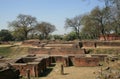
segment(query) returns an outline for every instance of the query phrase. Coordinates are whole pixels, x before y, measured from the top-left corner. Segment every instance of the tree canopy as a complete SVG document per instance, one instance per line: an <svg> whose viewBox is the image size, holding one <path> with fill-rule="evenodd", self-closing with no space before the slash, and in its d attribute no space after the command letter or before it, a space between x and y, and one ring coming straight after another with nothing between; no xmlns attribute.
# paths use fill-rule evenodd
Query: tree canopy
<svg viewBox="0 0 120 79"><path fill-rule="evenodd" d="M37 24L36 28L40 33L43 37L45 40L48 36L48 35L56 30L55 26L47 22L42 22Z"/></svg>
<svg viewBox="0 0 120 79"><path fill-rule="evenodd" d="M11 33L7 30L4 29L0 31L0 41L12 41L13 39L13 35L12 37Z"/></svg>
<svg viewBox="0 0 120 79"><path fill-rule="evenodd" d="M81 39L89 38L92 39L97 39L99 35L101 35L105 36L107 34L113 34L120 35L120 0L100 0L98 1L103 1L105 2L105 6L103 7L98 7L98 6L94 8L88 13L76 16L72 18L67 18L65 21L65 23L64 28L66 29L71 28L72 30L73 31L68 34L67 33L65 38L68 40ZM36 18L30 15L20 14L16 17L16 19L10 22L9 23L9 27L12 28L12 31L8 30L9 31L3 30L1 30L1 36L2 34L4 35L0 37L0 41L1 40L5 39L2 37L6 34L11 34L15 40L24 40L34 38L39 38L46 39L52 37L50 36L53 36L49 34L53 33L56 29L55 25L52 24L48 22L38 22ZM63 37L57 35L53 35L55 39L63 39ZM5 40L7 39L6 37ZM105 40L105 37L104 38Z"/></svg>
<svg viewBox="0 0 120 79"><path fill-rule="evenodd" d="M37 22L36 18L29 15L28 15L21 14L17 16L16 20L13 21L9 23L9 26L12 27L13 31L16 32L20 32L16 34L19 34L16 36L20 36L21 38L21 34L24 39L28 39L28 35L30 31L32 31L35 26L36 26Z"/></svg>
<svg viewBox="0 0 120 79"><path fill-rule="evenodd" d="M66 29L71 27L76 34L78 39L81 39L79 34L80 32L81 27L82 23L81 25L82 17L83 16L77 16L71 19L67 18L65 22L65 27Z"/></svg>

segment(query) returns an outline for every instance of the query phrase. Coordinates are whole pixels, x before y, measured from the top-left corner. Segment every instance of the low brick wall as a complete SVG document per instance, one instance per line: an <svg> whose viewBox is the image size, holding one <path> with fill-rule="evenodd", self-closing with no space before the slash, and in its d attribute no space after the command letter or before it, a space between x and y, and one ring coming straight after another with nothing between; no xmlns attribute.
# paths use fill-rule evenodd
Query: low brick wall
<svg viewBox="0 0 120 79"><path fill-rule="evenodd" d="M69 66L69 64L68 57L60 56L52 56L55 58L55 62L58 63L62 63L65 67Z"/></svg>
<svg viewBox="0 0 120 79"><path fill-rule="evenodd" d="M120 49L118 48L99 48L95 49L87 49L87 51L90 51L90 54L119 54Z"/></svg>
<svg viewBox="0 0 120 79"><path fill-rule="evenodd" d="M120 46L120 42L108 42L110 41L106 42L108 41L105 41L101 42L96 42L97 46L113 46L111 47L116 46Z"/></svg>
<svg viewBox="0 0 120 79"><path fill-rule="evenodd" d="M73 46L73 44L48 44L46 45L45 46L45 47L49 47L53 48L60 47L72 48Z"/></svg>
<svg viewBox="0 0 120 79"><path fill-rule="evenodd" d="M83 45L81 46L86 47L95 47L96 46L96 42L92 41L86 41L82 42Z"/></svg>
<svg viewBox="0 0 120 79"><path fill-rule="evenodd" d="M49 54L51 50L51 49L39 48L29 48L28 50L29 54Z"/></svg>
<svg viewBox="0 0 120 79"><path fill-rule="evenodd" d="M82 47L93 47L106 46L106 47L113 46L120 46L120 42L108 41L82 41L84 42L79 42L80 49Z"/></svg>
<svg viewBox="0 0 120 79"><path fill-rule="evenodd" d="M40 44L40 40L36 40L38 39L34 40L26 40L22 42L22 45L29 45L38 46Z"/></svg>
<svg viewBox="0 0 120 79"><path fill-rule="evenodd" d="M62 55L75 54L84 54L84 50L82 49L69 48L65 48L55 49L56 48L51 49L39 48L31 48L28 50L29 54L42 54L55 55Z"/></svg>
<svg viewBox="0 0 120 79"><path fill-rule="evenodd" d="M99 58L100 61L105 61L106 57L108 57L108 55L106 54L93 54L90 56Z"/></svg>
<svg viewBox="0 0 120 79"><path fill-rule="evenodd" d="M75 57L74 60L73 64L74 62L74 66L81 67L79 66L83 67L81 66L85 67L83 66L87 67L90 66L91 67L100 65L99 64L99 58L87 57Z"/></svg>

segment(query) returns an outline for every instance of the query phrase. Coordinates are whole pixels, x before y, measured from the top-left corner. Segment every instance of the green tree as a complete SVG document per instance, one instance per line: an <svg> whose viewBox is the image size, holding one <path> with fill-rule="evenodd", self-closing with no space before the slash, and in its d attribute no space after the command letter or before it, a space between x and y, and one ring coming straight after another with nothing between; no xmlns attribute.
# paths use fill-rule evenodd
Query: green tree
<svg viewBox="0 0 120 79"><path fill-rule="evenodd" d="M116 7L112 7L111 10L110 15L111 13L111 24L113 31L116 35L119 35L120 33L120 9L119 11Z"/></svg>
<svg viewBox="0 0 120 79"><path fill-rule="evenodd" d="M47 39L48 35L56 30L56 27L53 25L49 23L45 22L40 22L42 23L37 24L36 28L38 31L39 33L40 31L40 36L44 38L45 39Z"/></svg>
<svg viewBox="0 0 120 79"><path fill-rule="evenodd" d="M64 38L64 40L69 41L71 41L77 39L77 36L75 32L74 31L70 32L70 33L65 35Z"/></svg>
<svg viewBox="0 0 120 79"><path fill-rule="evenodd" d="M22 33L23 30L19 28L20 29L16 29L13 31L11 31L11 33L15 41L20 41L25 39L23 34Z"/></svg>
<svg viewBox="0 0 120 79"><path fill-rule="evenodd" d="M12 41L13 40L13 36L11 35L10 31L4 29L0 31L0 41Z"/></svg>
<svg viewBox="0 0 120 79"><path fill-rule="evenodd" d="M95 39L99 36L100 32L97 27L97 23L93 20L90 19L92 19L90 15L85 15L82 20L83 25L84 23L84 27L83 27L81 32L82 38L83 39L89 39L94 38Z"/></svg>
<svg viewBox="0 0 120 79"><path fill-rule="evenodd" d="M15 33L16 31L19 32L18 36L20 34L21 35L22 34L24 38L24 39L28 39L28 35L33 29L35 25L36 27L37 22L36 18L29 15L27 15L21 14L17 16L16 20L13 21L9 23L9 26L13 28L12 29ZM19 30L20 31L18 31L18 30Z"/></svg>
<svg viewBox="0 0 120 79"><path fill-rule="evenodd" d="M53 35L53 38L56 40L62 40L63 38L63 36L61 35Z"/></svg>
<svg viewBox="0 0 120 79"><path fill-rule="evenodd" d="M78 39L80 40L81 39L80 34L81 26L82 26L81 22L82 20L82 16L77 16L71 19L67 18L65 22L65 28L67 29L68 28L72 28L73 30L76 34Z"/></svg>
<svg viewBox="0 0 120 79"><path fill-rule="evenodd" d="M84 26L83 30L85 33L85 30L87 34L91 34L96 37L97 36L101 34L103 35L108 34L110 33L112 29L111 28L110 23L111 25L110 20L111 15L109 14L110 8L106 7L108 8L104 8L100 9L101 8L97 7L93 9L90 14L89 14L85 16L84 15L83 22ZM106 41L105 37L104 38Z"/></svg>

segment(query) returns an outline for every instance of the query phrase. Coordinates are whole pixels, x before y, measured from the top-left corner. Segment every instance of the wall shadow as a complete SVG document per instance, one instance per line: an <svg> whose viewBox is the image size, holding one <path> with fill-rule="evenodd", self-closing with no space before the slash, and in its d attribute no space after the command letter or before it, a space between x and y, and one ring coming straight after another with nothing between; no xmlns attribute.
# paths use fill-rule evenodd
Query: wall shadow
<svg viewBox="0 0 120 79"><path fill-rule="evenodd" d="M51 74L49 73L54 69L52 68L47 68L46 71L43 72L40 76L41 77L45 77L49 75L47 74Z"/></svg>
<svg viewBox="0 0 120 79"><path fill-rule="evenodd" d="M47 76L52 72L53 68L53 67L57 64L53 63L39 76L41 77L46 77Z"/></svg>
<svg viewBox="0 0 120 79"><path fill-rule="evenodd" d="M73 63L71 59L69 57L69 67L74 65L73 64Z"/></svg>

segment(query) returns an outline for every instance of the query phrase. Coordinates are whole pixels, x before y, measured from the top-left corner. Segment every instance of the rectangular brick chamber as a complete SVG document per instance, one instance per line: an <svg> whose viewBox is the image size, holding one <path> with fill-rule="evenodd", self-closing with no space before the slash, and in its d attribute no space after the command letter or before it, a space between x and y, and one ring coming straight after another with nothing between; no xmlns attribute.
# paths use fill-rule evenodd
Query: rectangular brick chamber
<svg viewBox="0 0 120 79"><path fill-rule="evenodd" d="M26 76L27 74L27 70L30 70L30 76L38 77L41 76L46 69L49 64L50 64L48 60L49 57L43 57L45 58L41 57L36 58L38 57L34 58L36 57L25 57L23 58L18 59L14 64L13 62L12 66L13 66L21 72L19 73L23 76Z"/></svg>

